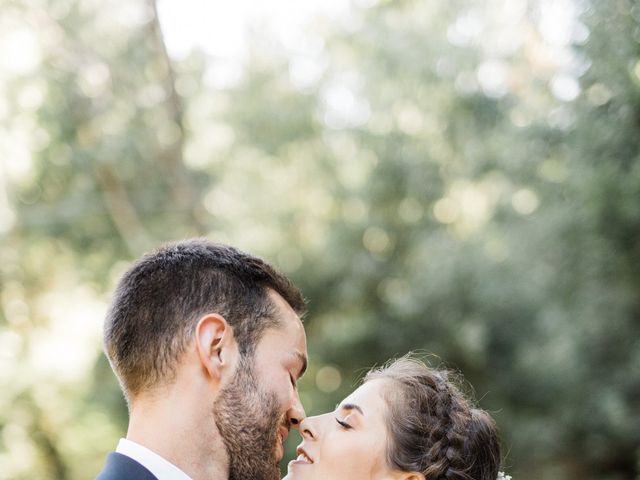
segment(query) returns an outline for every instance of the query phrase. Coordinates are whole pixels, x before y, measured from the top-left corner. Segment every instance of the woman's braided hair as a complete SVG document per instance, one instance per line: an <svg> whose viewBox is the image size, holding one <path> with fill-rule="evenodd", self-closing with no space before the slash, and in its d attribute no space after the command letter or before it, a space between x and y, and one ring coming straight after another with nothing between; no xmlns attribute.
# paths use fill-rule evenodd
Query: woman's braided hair
<svg viewBox="0 0 640 480"><path fill-rule="evenodd" d="M448 371L432 369L419 360L405 356L367 374L364 381L379 379L391 380L384 392L389 407L386 420L389 433L387 449L387 461L392 468L402 471L422 473L427 480L496 480L500 464L500 448L498 432L493 419L484 411L473 407L451 380L452 375Z"/></svg>

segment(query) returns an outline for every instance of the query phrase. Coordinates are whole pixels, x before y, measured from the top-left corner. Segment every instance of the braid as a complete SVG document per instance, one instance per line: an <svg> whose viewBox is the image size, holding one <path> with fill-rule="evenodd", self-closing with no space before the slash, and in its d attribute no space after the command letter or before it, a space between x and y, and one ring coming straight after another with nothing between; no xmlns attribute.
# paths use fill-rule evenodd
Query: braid
<svg viewBox="0 0 640 480"><path fill-rule="evenodd" d="M422 473L427 480L494 480L497 476L500 455L497 433L494 423L487 414L480 410L472 409L470 404L450 380L447 372L430 369L422 362L405 357L380 370L370 372L364 381L380 378L393 380L395 386L387 389L389 444L387 451L388 463L394 468L401 471Z"/></svg>
<svg viewBox="0 0 640 480"><path fill-rule="evenodd" d="M455 387L449 384L445 374L434 375L435 387L435 394L433 398L435 403L434 416L438 426L430 434L431 445L425 455L427 462L426 468L421 469L427 479L434 480L443 478L448 480L469 478L464 472L463 451L466 439L467 425L470 417L468 406Z"/></svg>

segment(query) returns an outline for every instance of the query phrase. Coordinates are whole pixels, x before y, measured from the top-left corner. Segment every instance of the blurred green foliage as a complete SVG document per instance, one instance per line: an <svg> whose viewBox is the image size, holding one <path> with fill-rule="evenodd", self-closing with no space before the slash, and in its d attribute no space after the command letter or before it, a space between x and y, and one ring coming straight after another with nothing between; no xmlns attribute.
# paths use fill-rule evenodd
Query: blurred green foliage
<svg viewBox="0 0 640 480"><path fill-rule="evenodd" d="M35 0L17 3L1 1L3 54L20 51L2 64L0 111L0 288L0 469L7 478L78 479L93 476L126 428L126 407L100 348L101 318L115 281L131 259L164 241L203 234L264 256L292 276L310 301L307 328L312 365L300 388L309 414L326 411L351 390L364 369L410 350L427 351L466 375L483 407L492 411L504 435L505 469L517 479L637 479L640 459L640 26L640 4L632 0L553 2L538 0L356 2L340 21L317 21L309 26L309 42L294 53L258 29L252 38L249 57L240 79L222 87L208 80L222 65L199 50L177 60L168 56L154 2ZM553 22L564 9L577 14L559 27Z"/></svg>

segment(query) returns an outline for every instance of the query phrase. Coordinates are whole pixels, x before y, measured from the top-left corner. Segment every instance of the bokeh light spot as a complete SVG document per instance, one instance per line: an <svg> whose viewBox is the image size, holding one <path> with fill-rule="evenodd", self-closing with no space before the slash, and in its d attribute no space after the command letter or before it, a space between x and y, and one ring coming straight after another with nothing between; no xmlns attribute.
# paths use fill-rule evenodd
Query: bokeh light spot
<svg viewBox="0 0 640 480"><path fill-rule="evenodd" d="M337 390L340 386L342 382L342 376L339 370L332 366L327 365L319 369L317 373L315 378L318 389L325 393L331 393Z"/></svg>
<svg viewBox="0 0 640 480"><path fill-rule="evenodd" d="M533 191L529 189L521 189L514 193L512 197L512 205L515 211L523 215L528 215L536 211L539 206L539 199L537 194Z"/></svg>

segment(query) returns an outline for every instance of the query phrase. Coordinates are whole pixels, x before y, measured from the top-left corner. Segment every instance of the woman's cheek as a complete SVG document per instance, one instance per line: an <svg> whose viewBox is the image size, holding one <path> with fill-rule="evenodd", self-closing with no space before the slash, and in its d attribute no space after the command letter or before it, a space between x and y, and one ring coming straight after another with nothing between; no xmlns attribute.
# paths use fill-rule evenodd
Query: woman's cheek
<svg viewBox="0 0 640 480"><path fill-rule="evenodd" d="M351 436L348 441L343 441L347 439L342 438L331 443L331 451L327 453L327 458L336 459L332 462L334 478L348 478L354 480L361 478L362 472L368 470L365 462L368 456L362 454L362 448L357 438Z"/></svg>

